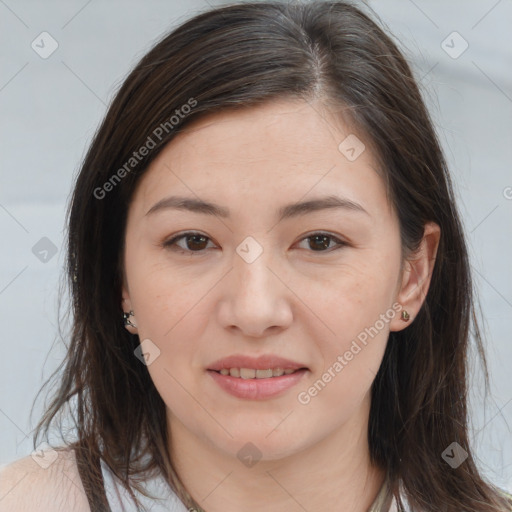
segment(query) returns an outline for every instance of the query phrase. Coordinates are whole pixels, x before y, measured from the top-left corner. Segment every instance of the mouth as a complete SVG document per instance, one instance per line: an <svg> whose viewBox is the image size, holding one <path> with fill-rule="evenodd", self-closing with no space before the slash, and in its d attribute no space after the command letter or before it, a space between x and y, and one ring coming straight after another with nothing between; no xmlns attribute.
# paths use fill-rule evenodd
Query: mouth
<svg viewBox="0 0 512 512"><path fill-rule="evenodd" d="M281 396L299 383L309 371L306 367L294 368L285 368L279 367L264 369L230 367L217 370L207 370L213 381L221 390L235 398L245 400L262 400L269 399Z"/></svg>
<svg viewBox="0 0 512 512"><path fill-rule="evenodd" d="M253 378L272 378L293 373L295 371L308 368L305 364L288 359L272 354L266 354L256 357L240 354L236 354L217 360L209 365L208 370L216 371L226 376L229 375L236 378L250 379Z"/></svg>
<svg viewBox="0 0 512 512"><path fill-rule="evenodd" d="M261 400L268 399L282 395L293 387L309 372L309 368L303 364L271 354L262 355L258 357L254 357L238 354L221 359L209 365L207 372L219 388L230 395L239 399L250 400Z"/></svg>
<svg viewBox="0 0 512 512"><path fill-rule="evenodd" d="M289 375L303 370L307 370L307 368L284 368L280 367L264 369L244 368L233 367L231 368L223 368L219 370L211 370L221 375L236 378L248 380L249 379L265 379L278 378L284 375Z"/></svg>

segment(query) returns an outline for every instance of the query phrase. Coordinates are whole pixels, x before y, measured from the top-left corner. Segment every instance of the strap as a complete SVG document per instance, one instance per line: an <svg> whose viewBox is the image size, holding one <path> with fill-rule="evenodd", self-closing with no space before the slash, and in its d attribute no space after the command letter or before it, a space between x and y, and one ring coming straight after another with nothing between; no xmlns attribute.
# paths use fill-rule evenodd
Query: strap
<svg viewBox="0 0 512 512"><path fill-rule="evenodd" d="M389 475L386 475L386 478L381 488L374 501L368 510L368 512L393 512L392 504L393 506L393 497L390 486L390 482Z"/></svg>
<svg viewBox="0 0 512 512"><path fill-rule="evenodd" d="M75 453L78 471L87 497L91 512L112 512L105 492L103 476L101 469L100 459L97 453L89 454L89 457L86 456L88 448L83 441L79 441L76 445L75 449ZM100 489L97 484L90 475L91 469L94 474L100 478L101 482Z"/></svg>

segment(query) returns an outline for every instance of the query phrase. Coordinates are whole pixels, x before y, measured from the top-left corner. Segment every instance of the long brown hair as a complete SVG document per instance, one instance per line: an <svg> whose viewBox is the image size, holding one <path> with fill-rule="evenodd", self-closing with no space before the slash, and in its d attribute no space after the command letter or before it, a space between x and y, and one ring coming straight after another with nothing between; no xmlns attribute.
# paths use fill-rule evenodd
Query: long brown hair
<svg viewBox="0 0 512 512"><path fill-rule="evenodd" d="M67 356L55 373L60 384L34 434L34 447L68 403L73 406L78 441L68 444L90 459L100 456L131 493L148 470L160 470L186 506L202 510L184 488L169 459L165 406L145 367L133 354L141 340L126 331L122 323L121 294L124 236L129 203L138 181L164 146L193 119L222 110L244 108L283 98L323 101L333 109L344 108L351 120L371 140L387 183L390 200L398 213L403 250L414 250L421 240L425 223L432 220L441 227L441 238L431 284L423 307L408 329L390 334L382 364L373 384L368 437L372 462L387 470L396 493L399 484L412 510L458 512L495 512L510 509L510 503L479 475L468 439L467 374L470 328L488 380L482 344L474 311L472 283L466 245L447 167L435 131L409 66L394 42L370 17L347 1L296 3L260 2L231 5L201 13L169 33L140 60L121 86L91 144L77 178L69 208L67 281L71 291L73 319ZM458 468L451 468L440 455L455 441L469 454ZM93 488L101 483L101 475L95 466L84 467ZM141 452L151 455L147 461L140 458ZM151 146L144 155L138 150Z"/></svg>

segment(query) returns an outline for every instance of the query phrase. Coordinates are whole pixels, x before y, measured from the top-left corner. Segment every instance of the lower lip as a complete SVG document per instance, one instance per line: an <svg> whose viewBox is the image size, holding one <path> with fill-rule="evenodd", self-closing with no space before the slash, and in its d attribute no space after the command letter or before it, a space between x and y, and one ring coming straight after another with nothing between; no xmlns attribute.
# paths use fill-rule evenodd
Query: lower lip
<svg viewBox="0 0 512 512"><path fill-rule="evenodd" d="M214 381L225 391L238 398L253 400L261 400L277 396L296 385L308 370L303 368L291 374L278 377L265 378L261 379L245 379L222 375L218 371L208 370Z"/></svg>

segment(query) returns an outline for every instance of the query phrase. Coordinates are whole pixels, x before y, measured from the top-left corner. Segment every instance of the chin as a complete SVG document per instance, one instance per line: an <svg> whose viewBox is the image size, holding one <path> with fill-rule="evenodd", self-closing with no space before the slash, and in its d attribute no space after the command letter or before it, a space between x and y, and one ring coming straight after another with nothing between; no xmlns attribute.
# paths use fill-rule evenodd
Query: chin
<svg viewBox="0 0 512 512"><path fill-rule="evenodd" d="M224 452L231 457L236 458L242 461L247 457L264 461L280 460L293 455L305 449L309 444L306 439L300 439L296 436L300 433L304 435L303 431L299 432L281 431L269 429L266 427L258 430L252 425L247 425L246 430L241 426L235 430L231 429L232 438L226 435L219 439L210 438L210 442L214 444L217 449ZM294 443L289 443L292 438ZM311 439L311 445L315 440Z"/></svg>

